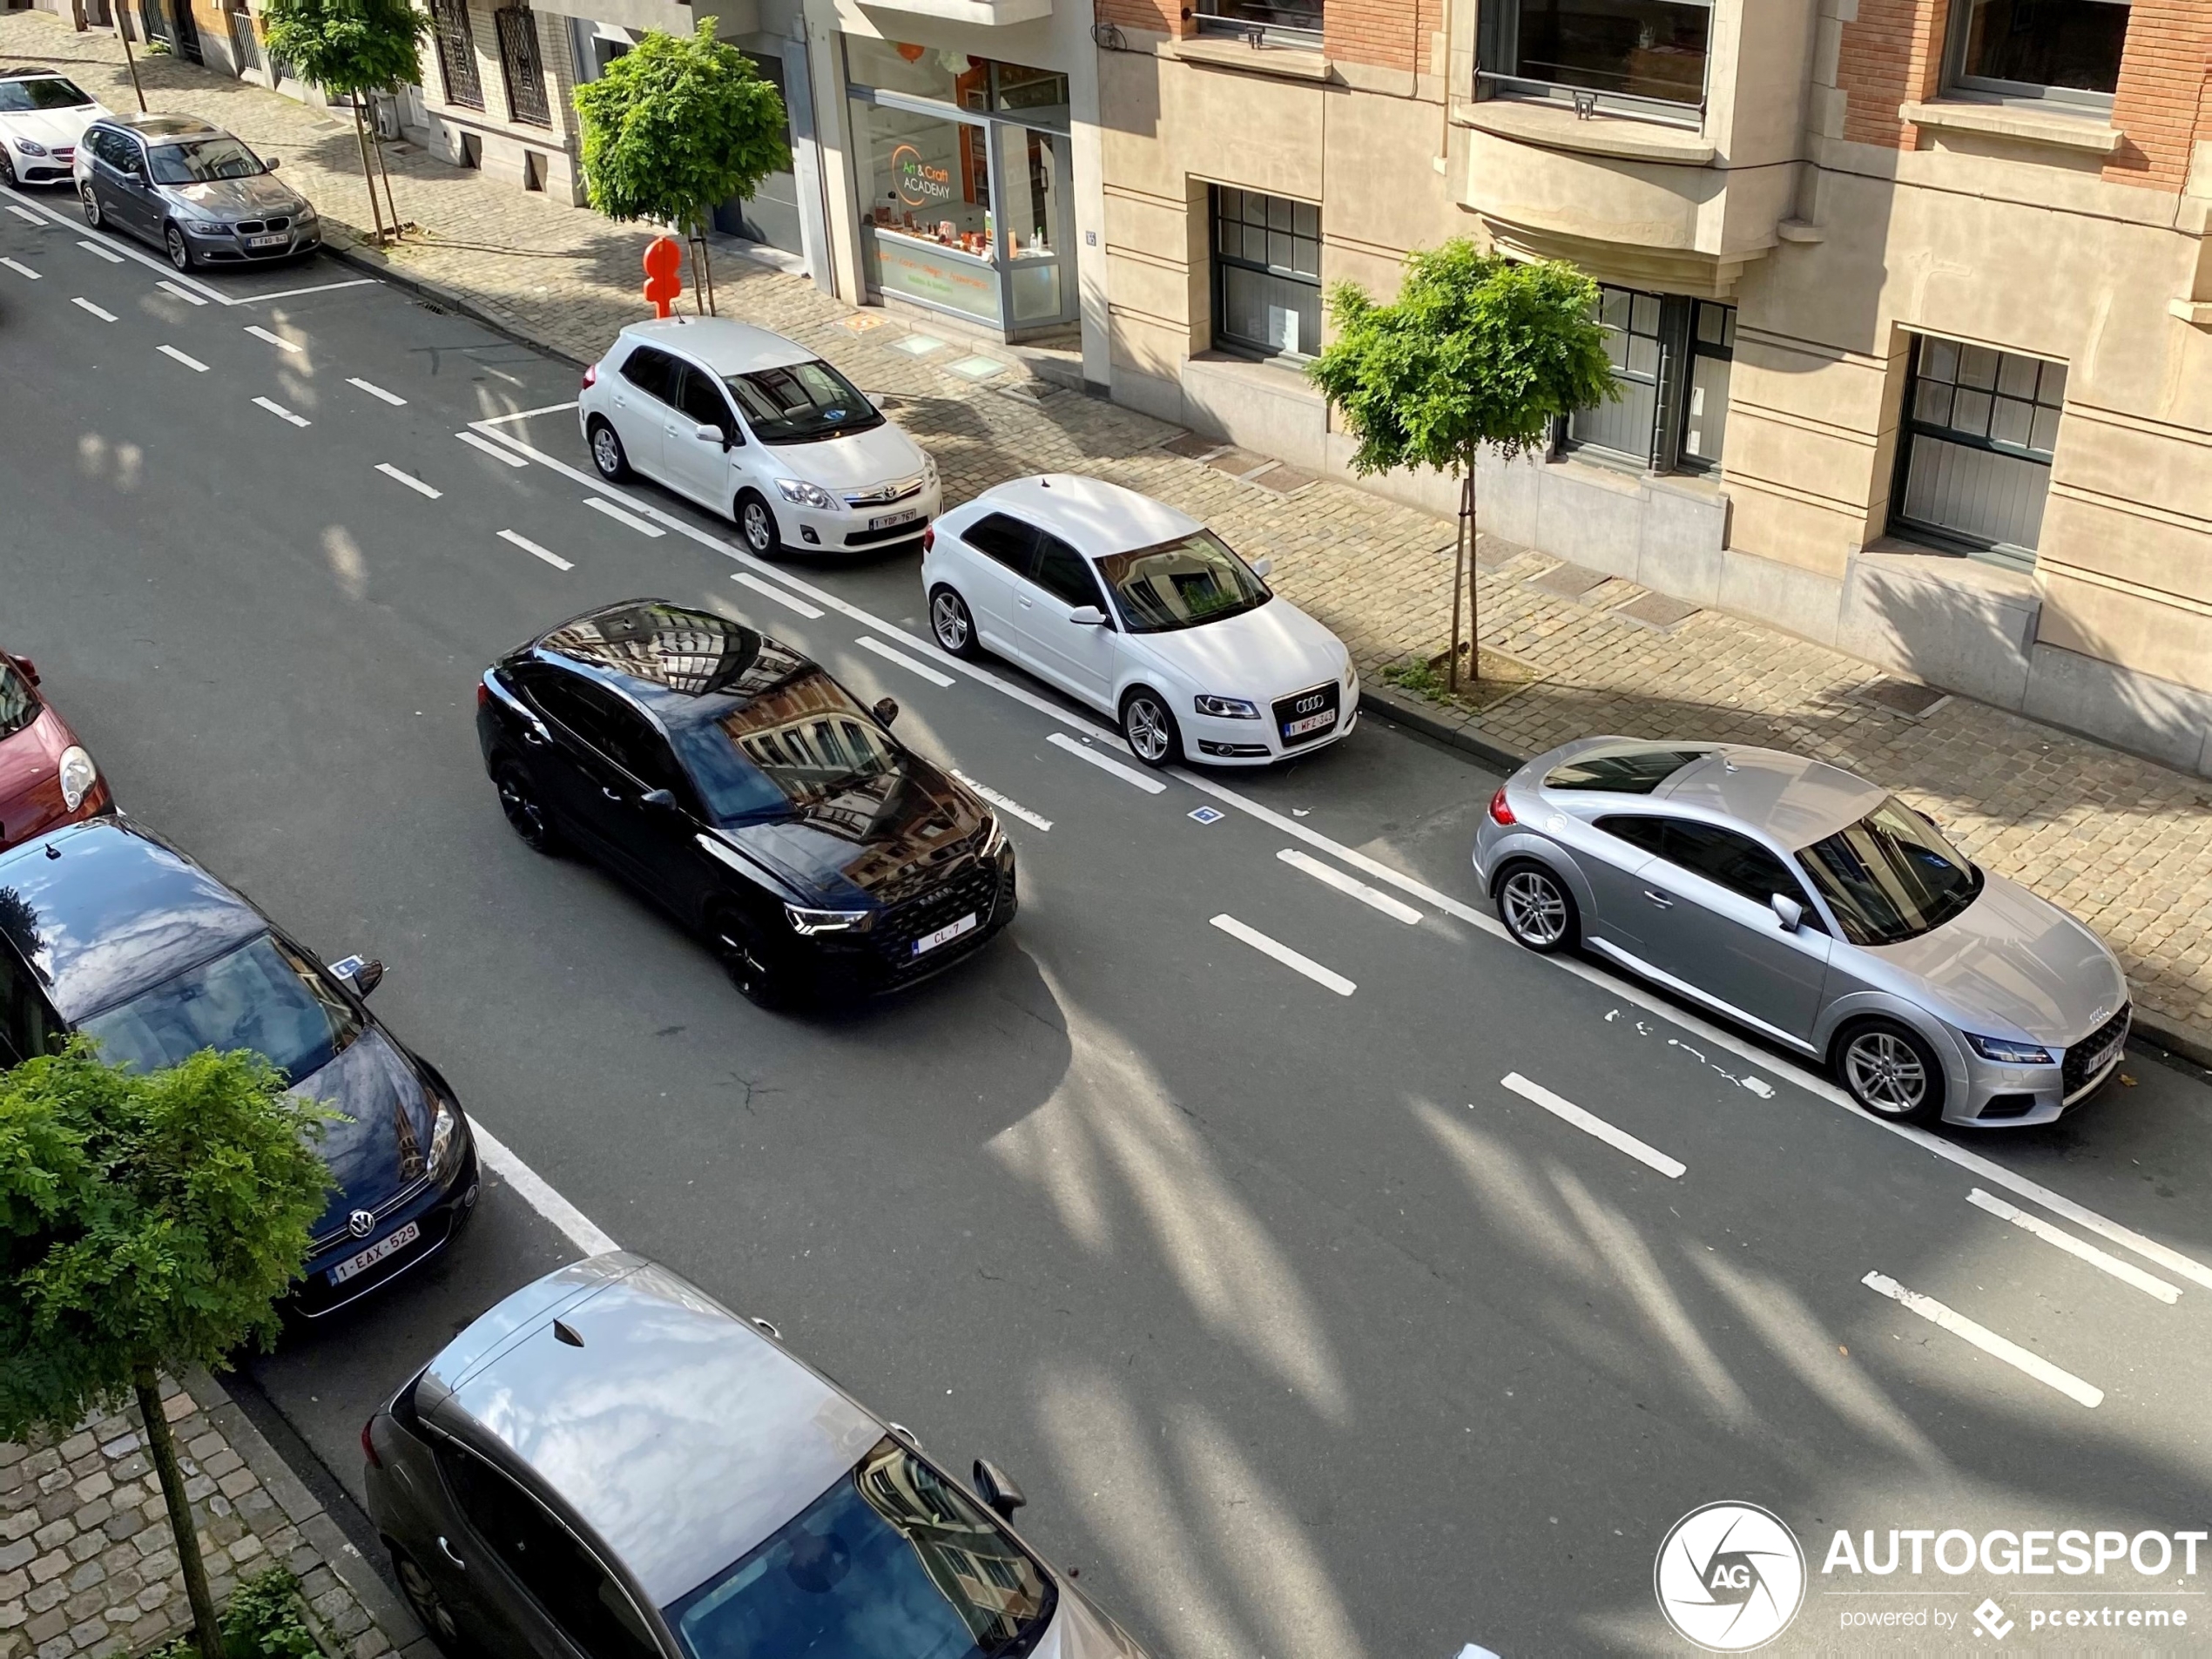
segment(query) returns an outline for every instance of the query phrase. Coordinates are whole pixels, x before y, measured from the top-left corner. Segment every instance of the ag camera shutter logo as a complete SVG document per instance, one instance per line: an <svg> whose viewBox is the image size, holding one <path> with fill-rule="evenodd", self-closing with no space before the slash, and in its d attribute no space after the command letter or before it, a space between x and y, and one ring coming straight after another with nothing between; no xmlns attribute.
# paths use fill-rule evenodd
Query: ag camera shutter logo
<svg viewBox="0 0 2212 1659"><path fill-rule="evenodd" d="M1807 1568L1801 1547L1788 1526L1767 1509L1739 1502L1716 1502L1692 1511L1674 1524L1660 1547L1654 1570L1655 1592L1662 1615L1676 1634L1705 1652L1745 1653L1768 1643L1786 1629L1803 1605Z"/></svg>

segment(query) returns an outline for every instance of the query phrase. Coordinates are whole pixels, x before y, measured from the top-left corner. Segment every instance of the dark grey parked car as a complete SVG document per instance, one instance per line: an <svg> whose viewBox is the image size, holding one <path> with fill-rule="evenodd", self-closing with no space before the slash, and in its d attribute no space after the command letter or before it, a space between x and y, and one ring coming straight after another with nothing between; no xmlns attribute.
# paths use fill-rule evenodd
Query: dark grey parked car
<svg viewBox="0 0 2212 1659"><path fill-rule="evenodd" d="M320 244L320 220L311 203L273 176L278 162L262 158L233 136L193 117L158 113L104 116L87 128L76 151L75 179L88 225L124 232L159 246L179 272L208 263L249 263L279 260L310 251Z"/></svg>
<svg viewBox="0 0 2212 1659"><path fill-rule="evenodd" d="M368 1507L420 1620L454 1659L1144 1659L1134 1642L1006 1525L1023 1498L1006 1476L978 1460L973 1494L927 1460L908 1433L873 1415L784 1349L773 1326L739 1318L674 1273L631 1254L610 1253L570 1264L514 1293L466 1329L363 1428Z"/></svg>

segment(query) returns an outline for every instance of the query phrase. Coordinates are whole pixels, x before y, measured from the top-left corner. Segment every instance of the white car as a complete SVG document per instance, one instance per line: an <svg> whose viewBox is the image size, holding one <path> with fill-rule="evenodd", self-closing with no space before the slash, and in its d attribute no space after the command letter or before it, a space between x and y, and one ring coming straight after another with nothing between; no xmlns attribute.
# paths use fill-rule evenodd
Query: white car
<svg viewBox="0 0 2212 1659"><path fill-rule="evenodd" d="M629 325L583 379L578 415L596 469L617 482L634 471L736 521L749 549L765 557L784 550L882 552L921 539L941 502L937 469L919 446L833 367L787 338L731 320L675 316Z"/></svg>
<svg viewBox="0 0 2212 1659"><path fill-rule="evenodd" d="M1054 474L1000 484L941 517L925 541L922 575L931 628L939 644L960 657L993 651L1117 720L1132 752L1153 767L1190 760L1257 766L1323 746L1348 733L1356 721L1359 684L1346 648L1330 631L1266 587L1267 559L1246 563L1197 519L1141 494L1089 477Z"/></svg>
<svg viewBox="0 0 2212 1659"><path fill-rule="evenodd" d="M47 69L16 69L0 72L0 185L66 183L72 178L77 148L85 127L108 111L63 75Z"/></svg>

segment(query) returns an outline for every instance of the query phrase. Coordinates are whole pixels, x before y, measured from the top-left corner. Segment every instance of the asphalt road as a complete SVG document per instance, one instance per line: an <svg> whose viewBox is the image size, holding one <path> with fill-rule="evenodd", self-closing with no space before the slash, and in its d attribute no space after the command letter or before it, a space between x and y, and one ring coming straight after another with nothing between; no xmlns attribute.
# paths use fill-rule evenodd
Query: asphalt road
<svg viewBox="0 0 2212 1659"><path fill-rule="evenodd" d="M321 950L384 960L379 1014L445 1071L480 1123L600 1229L753 1314L957 1469L988 1454L1028 1488L1025 1529L1166 1659L1339 1659L1667 1649L1650 1587L1654 1551L1678 1515L1723 1497L1766 1505L1807 1541L1816 1581L1790 1645L1835 1642L1843 1581L1817 1571L1834 1527L2202 1527L2212 1478L2202 1383L2212 1347L2212 1088L2141 1052L2120 1087L2049 1130L1913 1138L1865 1120L1816 1077L1599 970L1539 961L1499 938L1466 860L1494 776L1379 722L1285 772L1136 784L1113 736L1002 664L971 674L927 648L912 561L770 568L740 558L722 526L642 484L610 516L569 412L575 371L329 262L174 284L147 259L98 253L64 198L0 195L0 640L29 655L132 812L160 826ZM475 677L502 649L590 604L644 592L718 608L794 642L867 698L896 697L903 737L1050 825L1016 822L1025 909L989 951L905 998L849 1013L779 1019L738 1000L703 948L592 868L534 856L509 833L482 772L471 725ZM444 1258L249 1365L253 1380L341 1482L357 1491L360 1421L455 1328L577 1246L497 1178L473 1228ZM1867 1286L1878 1273L2018 1346L2005 1359ZM1576 1106L1684 1166L1672 1177L1548 1110L1544 1098ZM1329 989L1217 924L1224 917L1352 985ZM2180 1291L2172 1302L2049 1240L2054 1231ZM1972 1575L1935 1584L1964 1609L1989 1587Z"/></svg>

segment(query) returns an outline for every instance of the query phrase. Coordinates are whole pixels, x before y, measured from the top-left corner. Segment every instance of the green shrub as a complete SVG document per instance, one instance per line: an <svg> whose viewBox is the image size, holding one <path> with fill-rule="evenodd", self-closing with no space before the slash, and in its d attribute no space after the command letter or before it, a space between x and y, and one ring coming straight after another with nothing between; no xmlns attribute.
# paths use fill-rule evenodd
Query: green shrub
<svg viewBox="0 0 2212 1659"><path fill-rule="evenodd" d="M289 1571L279 1567L239 1583L222 1614L221 1622L227 1659L318 1659L323 1651L302 1619L298 1581ZM150 1659L200 1659L192 1637L188 1634L178 1637L157 1651Z"/></svg>

